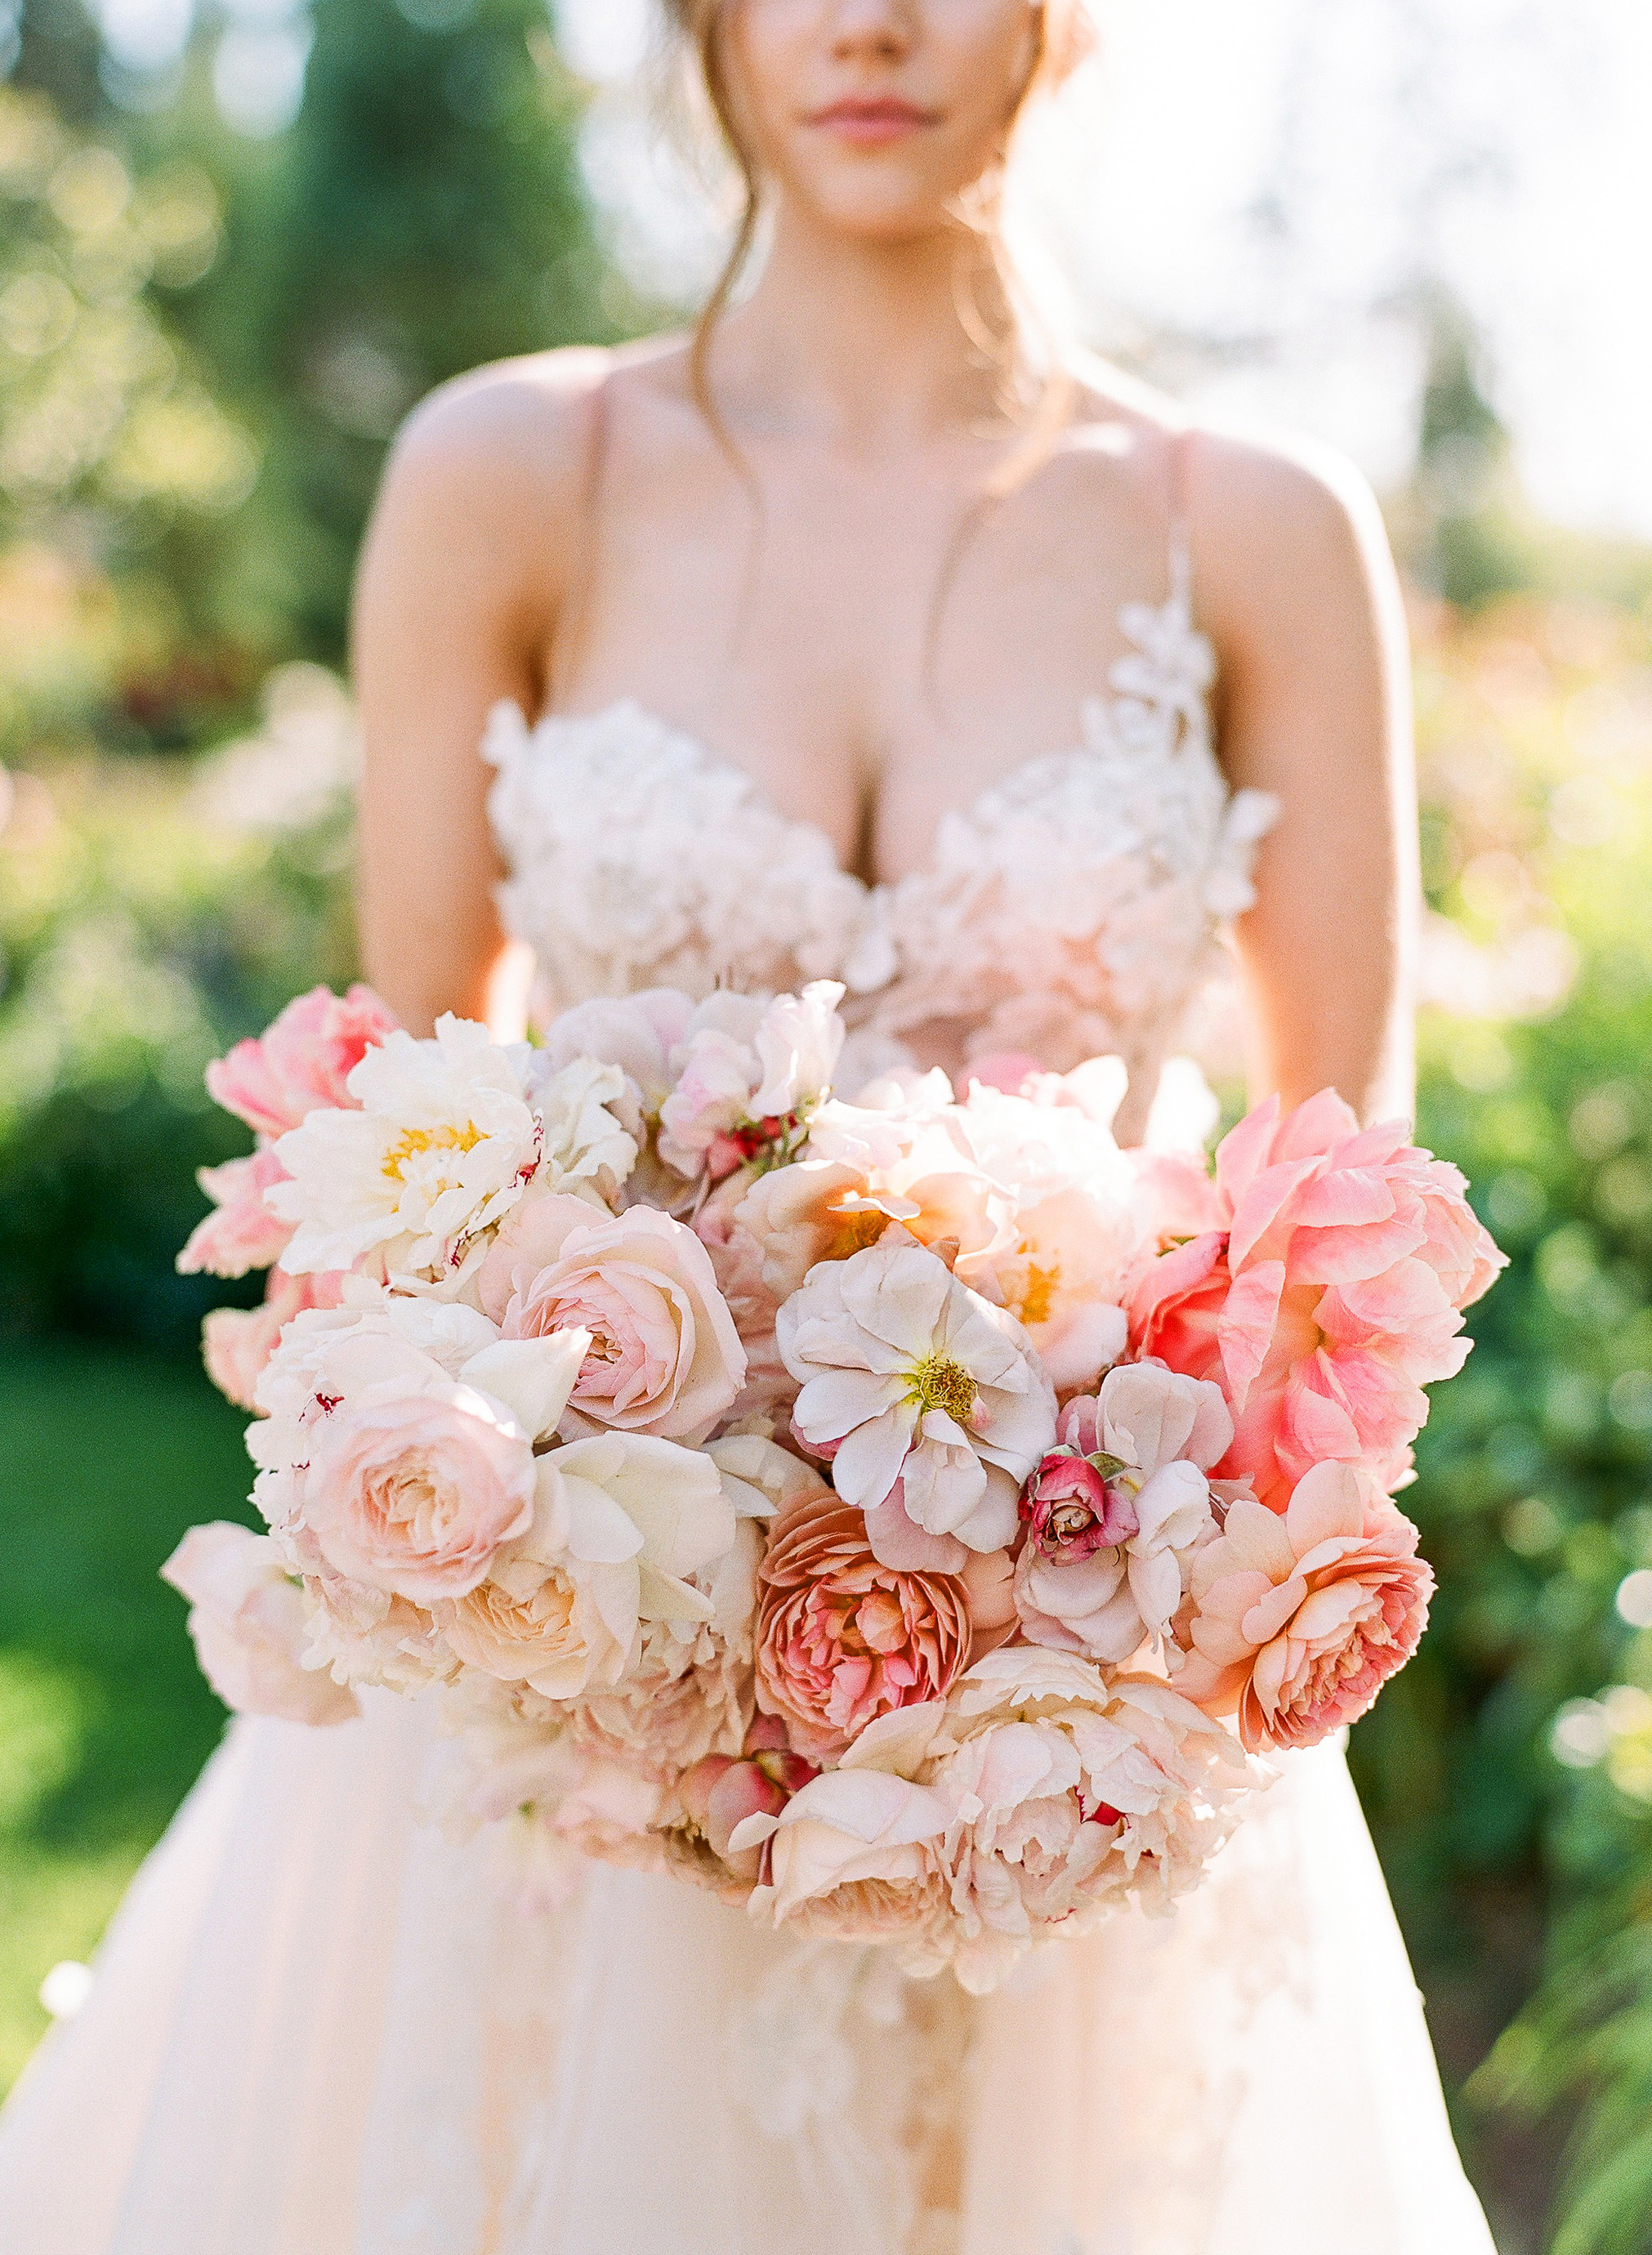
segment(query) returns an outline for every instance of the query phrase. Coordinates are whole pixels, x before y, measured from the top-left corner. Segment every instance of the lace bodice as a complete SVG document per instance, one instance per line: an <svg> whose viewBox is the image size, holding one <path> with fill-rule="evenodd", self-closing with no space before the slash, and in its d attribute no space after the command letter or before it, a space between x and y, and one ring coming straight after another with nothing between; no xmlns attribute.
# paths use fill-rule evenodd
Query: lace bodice
<svg viewBox="0 0 1652 2255"><path fill-rule="evenodd" d="M538 953L537 1011L547 1014L589 997L668 983L699 997L718 985L777 992L817 977L841 979L861 1072L903 1061L948 1065L1010 1050L1063 1071L1098 1053L1119 1053L1131 1070L1132 1112L1142 1113L1189 1007L1213 967L1221 927L1251 903L1253 854L1277 808L1265 793L1229 790L1214 756L1207 699L1216 670L1213 646L1193 622L1185 551L1178 547L1168 601L1127 605L1119 622L1128 650L1111 668L1110 693L1086 702L1078 746L1028 761L964 811L944 818L925 864L896 882L869 885L844 869L820 827L781 815L752 777L627 699L593 715L549 716L531 728L513 703L492 713L483 752L496 771L489 811L510 873L500 891L505 926Z"/></svg>

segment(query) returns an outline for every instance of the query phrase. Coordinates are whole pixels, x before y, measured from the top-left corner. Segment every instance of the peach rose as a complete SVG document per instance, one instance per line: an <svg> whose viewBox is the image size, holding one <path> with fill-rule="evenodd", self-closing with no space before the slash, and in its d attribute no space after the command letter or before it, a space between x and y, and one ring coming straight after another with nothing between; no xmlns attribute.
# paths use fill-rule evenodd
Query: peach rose
<svg viewBox="0 0 1652 2255"><path fill-rule="evenodd" d="M694 1443L706 1437L736 1399L746 1374L747 1357L706 1252L692 1230L650 1208L636 1207L608 1221L594 1221L591 1208L578 1199L553 1194L524 1201L491 1247L478 1276L481 1301L508 1338L537 1338L570 1328L587 1330L593 1340L569 1406L584 1422L578 1430L607 1427Z"/></svg>
<svg viewBox="0 0 1652 2255"><path fill-rule="evenodd" d="M349 1579L426 1605L435 1599L462 1596L480 1584L501 1546L526 1533L534 1518L536 1464L529 1437L501 1403L471 1387L433 1376L421 1387L344 1403L313 1429L313 1445L303 1484L302 1516L305 1528L327 1564Z"/></svg>
<svg viewBox="0 0 1652 2255"><path fill-rule="evenodd" d="M969 1654L972 1630L967 1597L962 1582L947 1575L899 1572L879 1564L870 1550L863 1513L826 1493L805 1498L775 1520L762 1569L756 1667L759 1704L785 1722L793 1747L814 1762L833 1759L878 1713L943 1698Z"/></svg>
<svg viewBox="0 0 1652 2255"><path fill-rule="evenodd" d="M1328 1461L1312 1469L1297 1486L1283 1516L1242 1497L1229 1507L1223 1534L1192 1561L1191 1617L1177 1626L1192 1650L1177 1679L1178 1689L1215 1715L1237 1713L1242 1741L1249 1750L1313 1745L1367 1711L1383 1682L1413 1655L1426 1624L1434 1577L1417 1554L1417 1531L1386 1499L1369 1495L1349 1466Z"/></svg>
<svg viewBox="0 0 1652 2255"><path fill-rule="evenodd" d="M368 1049L381 1043L397 1027L394 1016L369 987L357 983L341 999L321 985L288 1004L262 1036L242 1042L207 1068L206 1085L214 1100L264 1135L276 1136L298 1127L313 1109L356 1109L345 1084Z"/></svg>
<svg viewBox="0 0 1652 2255"><path fill-rule="evenodd" d="M234 1523L216 1522L191 1528L161 1569L161 1577L191 1602L187 1625L203 1674L224 1704L238 1712L274 1717L319 1727L348 1721L359 1712L355 1696L323 1672L305 1669L300 1659L307 1626L303 1592L289 1577L275 1542Z"/></svg>

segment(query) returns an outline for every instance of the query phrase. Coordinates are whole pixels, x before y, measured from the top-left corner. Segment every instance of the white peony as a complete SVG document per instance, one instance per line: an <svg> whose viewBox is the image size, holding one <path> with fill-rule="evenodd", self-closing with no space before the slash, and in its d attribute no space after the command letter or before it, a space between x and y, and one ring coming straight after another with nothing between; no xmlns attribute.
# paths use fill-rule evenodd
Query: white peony
<svg viewBox="0 0 1652 2255"><path fill-rule="evenodd" d="M838 982L824 980L766 1002L721 991L699 1006L672 1058L677 1085L661 1108L660 1156L683 1174L724 1176L768 1142L788 1142L827 1093L846 1032L837 1009L844 991Z"/></svg>
<svg viewBox="0 0 1652 2255"><path fill-rule="evenodd" d="M604 1105L625 1086L620 1069L580 1061L542 1081L530 1050L497 1044L480 1024L445 1016L427 1042L397 1030L365 1055L348 1078L348 1091L361 1110L319 1110L278 1141L278 1156L291 1179L271 1187L266 1202L296 1230L285 1258L290 1274L347 1269L374 1254L390 1276L415 1287L451 1286L481 1254L480 1239L511 1210L531 1179L567 1189L599 1205L636 1160L636 1145Z"/></svg>

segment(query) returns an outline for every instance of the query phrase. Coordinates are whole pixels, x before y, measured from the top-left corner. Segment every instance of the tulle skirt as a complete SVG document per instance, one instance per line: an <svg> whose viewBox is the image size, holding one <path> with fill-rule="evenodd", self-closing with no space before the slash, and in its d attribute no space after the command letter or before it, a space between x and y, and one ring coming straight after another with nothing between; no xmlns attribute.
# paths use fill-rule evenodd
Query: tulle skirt
<svg viewBox="0 0 1652 2255"><path fill-rule="evenodd" d="M373 1694L364 1719L332 1731L240 1720L139 1876L103 1944L84 2007L49 2035L0 2119L0 2244L12 2255L1492 2255L1492 2241L1454 2151L1417 1994L1344 1760L1333 1747L1295 1759L1199 1893L1168 1920L1123 1914L1092 1938L1042 1952L997 1996L967 1999L949 1978L909 1983L873 1951L779 1941L710 1898L657 1876L591 1865L559 1907L529 1916L501 1893L482 1844L455 1844L415 1815L432 1733L418 1706Z"/></svg>

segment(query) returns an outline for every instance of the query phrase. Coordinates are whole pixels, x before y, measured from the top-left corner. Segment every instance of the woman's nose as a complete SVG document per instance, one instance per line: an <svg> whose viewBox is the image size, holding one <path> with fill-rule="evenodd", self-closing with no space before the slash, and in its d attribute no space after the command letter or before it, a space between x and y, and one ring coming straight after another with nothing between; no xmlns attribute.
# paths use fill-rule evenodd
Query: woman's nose
<svg viewBox="0 0 1652 2255"><path fill-rule="evenodd" d="M828 10L830 32L835 53L845 58L869 51L882 58L897 58L911 46L920 10L912 0L830 0Z"/></svg>

